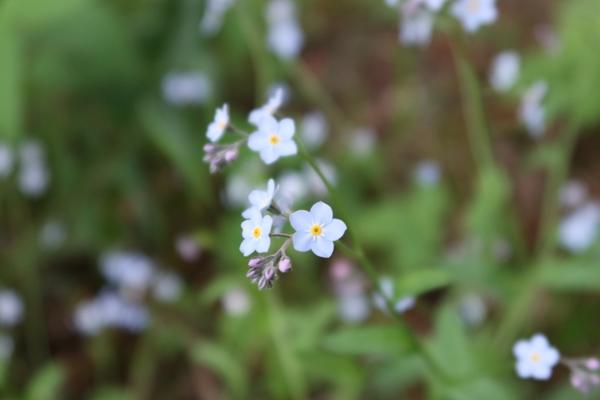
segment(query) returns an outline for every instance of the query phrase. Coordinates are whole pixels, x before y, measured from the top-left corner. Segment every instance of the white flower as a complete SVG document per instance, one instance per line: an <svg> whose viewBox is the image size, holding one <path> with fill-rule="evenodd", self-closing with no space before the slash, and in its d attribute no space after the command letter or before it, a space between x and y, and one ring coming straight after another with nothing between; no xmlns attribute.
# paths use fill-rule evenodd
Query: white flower
<svg viewBox="0 0 600 400"><path fill-rule="evenodd" d="M290 215L290 222L292 226L296 231L293 236L293 245L296 250L300 252L306 252L310 250L319 257L328 258L332 255L334 248L333 242L341 238L344 234L347 228L345 223L338 219L334 219L331 207L322 202L317 202L312 207L310 211L301 210L295 212Z"/></svg>
<svg viewBox="0 0 600 400"><path fill-rule="evenodd" d="M413 173L413 177L418 184L425 187L429 187L437 185L439 182L441 173L439 164L435 161L429 160L425 160L417 164Z"/></svg>
<svg viewBox="0 0 600 400"><path fill-rule="evenodd" d="M283 103L284 99L284 90L281 88L277 88L269 98L265 104L259 108L254 110L250 113L248 118L249 122L253 124L258 127L263 118L267 116L272 117L279 109Z"/></svg>
<svg viewBox="0 0 600 400"><path fill-rule="evenodd" d="M350 142L349 143L350 147L350 151L354 153L358 157L364 158L365 157L372 153L375 147L377 138L375 132L370 128L365 127L361 127L354 130L351 134Z"/></svg>
<svg viewBox="0 0 600 400"><path fill-rule="evenodd" d="M459 308L459 312L461 317L467 325L474 327L479 325L483 322L486 317L487 313L487 309L486 304L482 297L476 294L469 294L464 296L460 299Z"/></svg>
<svg viewBox="0 0 600 400"><path fill-rule="evenodd" d="M546 94L548 89L547 83L542 81L538 81L531 86L525 93L521 101L520 118L522 122L529 132L531 136L536 138L541 136L544 132L545 128L545 119L546 115L545 110L542 104L542 101Z"/></svg>
<svg viewBox="0 0 600 400"><path fill-rule="evenodd" d="M180 73L170 73L165 76L162 81L162 87L163 95L168 102L175 105L196 104L202 104L212 92L211 85L209 80L205 74L197 72L182 72Z"/></svg>
<svg viewBox="0 0 600 400"><path fill-rule="evenodd" d="M470 32L474 32L481 26L493 23L497 18L496 0L457 0L453 5L451 11L454 16L460 20L466 30Z"/></svg>
<svg viewBox="0 0 600 400"><path fill-rule="evenodd" d="M270 242L270 234L273 221L271 216L262 216L258 209L252 208L248 214L248 219L241 223L243 240L240 246L240 251L246 256L248 256L254 252L260 253L264 253L269 250Z"/></svg>
<svg viewBox="0 0 600 400"><path fill-rule="evenodd" d="M575 207L582 204L586 199L588 195L587 190L583 183L575 180L571 180L561 189L560 196L560 201L563 206L568 207Z"/></svg>
<svg viewBox="0 0 600 400"><path fill-rule="evenodd" d="M248 140L248 148L259 153L262 160L267 164L271 164L281 157L293 155L297 153L297 148L296 144L292 138L295 132L295 125L293 120L286 118L278 122L273 116L265 116L258 125L258 130L251 134Z"/></svg>
<svg viewBox="0 0 600 400"><path fill-rule="evenodd" d="M205 12L199 26L201 31L206 35L212 35L218 31L222 24L224 15L232 6L235 0L207 0Z"/></svg>
<svg viewBox="0 0 600 400"><path fill-rule="evenodd" d="M294 4L288 0L272 0L267 7L267 17L268 29L267 42L272 51L280 57L286 59L295 58L300 53L304 40L304 36L298 21Z"/></svg>
<svg viewBox="0 0 600 400"><path fill-rule="evenodd" d="M414 307L416 300L414 296L408 296L398 299L396 299L395 291L393 281L389 277L385 277L380 280L379 285L380 292L373 295L373 300L376 307L383 312L387 312L387 307L386 305L387 301L391 301L394 306L394 311L398 313L402 313Z"/></svg>
<svg viewBox="0 0 600 400"><path fill-rule="evenodd" d="M0 325L2 325L10 327L16 325L22 319L23 311L23 303L20 297L12 290L4 289L0 291Z"/></svg>
<svg viewBox="0 0 600 400"><path fill-rule="evenodd" d="M270 179L268 182L266 191L260 190L254 190L249 194L248 199L251 205L251 207L244 211L241 215L245 218L249 218L252 214L252 209L254 208L260 211L267 209L271 206L277 188L274 180Z"/></svg>
<svg viewBox="0 0 600 400"><path fill-rule="evenodd" d="M493 61L490 76L490 82L492 87L499 92L504 92L510 89L516 82L519 76L520 68L520 58L519 54L513 51L504 51L496 56Z"/></svg>
<svg viewBox="0 0 600 400"><path fill-rule="evenodd" d="M559 352L549 344L547 338L541 334L536 334L529 340L521 340L516 343L513 348L513 353L517 359L516 366L516 370L519 377L525 379L530 378L540 380L548 380L551 376L553 367L559 362L560 358Z"/></svg>
<svg viewBox="0 0 600 400"><path fill-rule="evenodd" d="M104 254L100 261L101 270L106 279L116 285L120 288L137 292L141 292L148 288L153 280L155 267L154 263L150 258L143 254L135 252L112 251Z"/></svg>
<svg viewBox="0 0 600 400"><path fill-rule="evenodd" d="M94 335L106 328L113 327L121 328L133 332L140 332L148 325L149 319L148 311L141 305L123 297L117 293L110 291L104 291L94 299L79 304L75 311L74 320L75 327L81 332L87 335Z"/></svg>
<svg viewBox="0 0 600 400"><path fill-rule="evenodd" d="M5 177L9 175L12 169L13 163L13 154L11 150L7 145L0 143L0 178Z"/></svg>
<svg viewBox="0 0 600 400"><path fill-rule="evenodd" d="M368 297L363 294L352 294L350 295L342 295L337 298L337 310L341 319L345 322L353 324L362 322L370 315L370 306Z"/></svg>
<svg viewBox="0 0 600 400"><path fill-rule="evenodd" d="M47 187L49 180L49 176L42 147L37 141L28 141L20 148L20 172L18 177L19 187L24 194L31 197L37 197L43 194Z"/></svg>
<svg viewBox="0 0 600 400"><path fill-rule="evenodd" d="M429 43L432 35L434 18L432 13L425 9L419 9L413 12L403 12L399 35L399 38L401 42L407 45L418 45L422 46Z"/></svg>
<svg viewBox="0 0 600 400"><path fill-rule="evenodd" d="M229 115L228 106L229 105L225 104L221 107L216 110L213 122L209 124L206 135L209 140L213 143L218 141L223 135L229 124Z"/></svg>
<svg viewBox="0 0 600 400"><path fill-rule="evenodd" d="M291 21L284 23L281 22L270 26L267 38L267 41L270 48L275 54L284 59L291 59L297 57L301 50L304 42L304 36L300 26L296 23Z"/></svg>
<svg viewBox="0 0 600 400"><path fill-rule="evenodd" d="M301 124L302 130L301 128L302 139L309 149L315 149L322 145L327 138L328 132L327 122L324 115L320 112L312 112L304 116Z"/></svg>
<svg viewBox="0 0 600 400"><path fill-rule="evenodd" d="M600 204L593 202L589 202L576 209L565 217L561 222L559 228L559 240L563 247L575 253L587 250L596 240L598 236L600 225Z"/></svg>
<svg viewBox="0 0 600 400"><path fill-rule="evenodd" d="M314 194L319 197L327 196L328 190L324 183L317 173L313 169L306 165L304 169L304 179L307 185L307 188ZM329 182L333 185L335 185L337 180L337 174L335 168L329 163L323 160L317 159L317 164Z"/></svg>
<svg viewBox="0 0 600 400"><path fill-rule="evenodd" d="M247 292L240 288L232 288L224 294L221 300L225 313L232 316L239 316L247 314L251 306L251 302Z"/></svg>
<svg viewBox="0 0 600 400"><path fill-rule="evenodd" d="M285 208L290 208L295 203L305 198L309 192L310 188L307 182L305 175L299 172L288 171L279 176L278 181L280 194L278 198L279 205Z"/></svg>
<svg viewBox="0 0 600 400"><path fill-rule="evenodd" d="M153 295L155 299L165 302L171 302L175 300L180 296L183 284L181 278L175 274L170 272L163 272L158 273L154 278L153 287Z"/></svg>
<svg viewBox="0 0 600 400"><path fill-rule="evenodd" d="M175 242L175 247L178 254L181 259L187 262L193 262L197 260L200 256L202 252L202 249L197 239L192 236L188 235L180 235Z"/></svg>
<svg viewBox="0 0 600 400"><path fill-rule="evenodd" d="M66 231L65 227L61 222L53 220L48 220L42 227L39 234L39 240L42 247L48 250L54 250L60 247L64 242L66 238Z"/></svg>
<svg viewBox="0 0 600 400"><path fill-rule="evenodd" d="M446 1L447 0L423 0L423 2L427 7L433 11L438 11L442 8Z"/></svg>

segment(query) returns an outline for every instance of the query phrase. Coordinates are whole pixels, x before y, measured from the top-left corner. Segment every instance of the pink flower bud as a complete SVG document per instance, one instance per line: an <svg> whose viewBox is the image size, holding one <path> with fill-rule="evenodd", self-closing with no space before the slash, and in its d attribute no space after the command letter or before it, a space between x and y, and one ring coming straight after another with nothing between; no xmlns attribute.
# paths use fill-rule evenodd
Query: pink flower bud
<svg viewBox="0 0 600 400"><path fill-rule="evenodd" d="M263 260L261 257L257 257L249 260L248 265L249 267L254 268L260 266Z"/></svg>
<svg viewBox="0 0 600 400"><path fill-rule="evenodd" d="M272 267L267 267L264 272L264 278L268 281L269 281L273 278L275 273L275 269Z"/></svg>
<svg viewBox="0 0 600 400"><path fill-rule="evenodd" d="M237 158L238 154L238 150L236 149L230 149L225 152L224 157L227 162L231 162L235 160Z"/></svg>
<svg viewBox="0 0 600 400"><path fill-rule="evenodd" d="M585 365L587 369L592 370L598 370L600 367L600 360L596 358L590 358L585 361Z"/></svg>
<svg viewBox="0 0 600 400"><path fill-rule="evenodd" d="M209 153L214 152L216 150L217 146L209 143L210 144L205 144L203 148L204 152Z"/></svg>
<svg viewBox="0 0 600 400"><path fill-rule="evenodd" d="M287 257L285 257L281 259L278 264L278 268L280 272L285 273L292 269L292 264L291 260Z"/></svg>

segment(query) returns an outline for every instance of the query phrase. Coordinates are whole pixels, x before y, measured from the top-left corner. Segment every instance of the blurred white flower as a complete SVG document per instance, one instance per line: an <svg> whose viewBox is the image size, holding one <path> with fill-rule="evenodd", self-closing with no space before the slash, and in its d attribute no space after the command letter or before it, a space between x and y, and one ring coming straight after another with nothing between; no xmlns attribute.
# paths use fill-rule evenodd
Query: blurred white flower
<svg viewBox="0 0 600 400"><path fill-rule="evenodd" d="M351 137L349 142L350 146L350 151L355 155L359 157L365 157L371 154L375 147L376 141L376 137L375 133L372 129L363 127L362 128L358 128L351 132Z"/></svg>
<svg viewBox="0 0 600 400"><path fill-rule="evenodd" d="M207 0L204 15L200 22L199 27L202 33L208 36L215 34L220 28L223 22L224 15L233 5L235 0Z"/></svg>
<svg viewBox="0 0 600 400"><path fill-rule="evenodd" d="M334 219L331 207L323 202L317 202L311 207L310 211L301 210L293 212L290 216L290 222L295 232L292 237L294 249L300 252L312 251L316 255L323 258L328 258L332 255L334 248L333 242L339 240L344 234L347 228L345 223L339 219Z"/></svg>
<svg viewBox="0 0 600 400"><path fill-rule="evenodd" d="M246 220L241 224L242 228L242 234L243 240L240 246L240 250L244 256L248 256L254 252L261 253L268 252L271 240L269 235L271 231L273 221L270 215L262 216L260 210L253 208L249 212Z"/></svg>
<svg viewBox="0 0 600 400"><path fill-rule="evenodd" d="M262 106L258 108L251 111L248 118L248 121L258 127L262 120L266 117L272 117L279 109L282 105L285 99L285 92L283 88L277 87L269 97L266 103Z"/></svg>
<svg viewBox="0 0 600 400"><path fill-rule="evenodd" d="M6 144L0 143L0 178L6 177L11 173L13 165L13 153L10 147Z"/></svg>
<svg viewBox="0 0 600 400"><path fill-rule="evenodd" d="M255 208L261 211L269 208L273 202L274 196L278 188L275 183L274 179L269 179L266 190L254 190L249 194L248 199L250 203L251 207L245 210L241 215L245 218L250 218L251 214L252 214L251 209Z"/></svg>
<svg viewBox="0 0 600 400"><path fill-rule="evenodd" d="M434 18L433 14L429 11L425 9L420 8L413 12L402 12L402 19L400 23L399 39L403 44L410 45L415 45L422 46L426 45L430 42L433 30Z"/></svg>
<svg viewBox="0 0 600 400"><path fill-rule="evenodd" d="M0 289L0 325L11 327L20 322L22 318L24 306L22 301L18 294L14 291L9 289Z"/></svg>
<svg viewBox="0 0 600 400"><path fill-rule="evenodd" d="M181 293L183 285L181 278L177 275L171 272L161 271L155 275L153 283L152 292L155 299L164 302L171 302L177 300Z"/></svg>
<svg viewBox="0 0 600 400"><path fill-rule="evenodd" d="M559 240L562 246L574 253L582 252L588 249L596 240L598 236L600 225L600 204L595 202L589 202L579 207L564 217L559 226Z"/></svg>
<svg viewBox="0 0 600 400"><path fill-rule="evenodd" d="M219 141L225 132L229 124L229 113L228 106L229 105L225 104L221 107L216 110L213 122L210 123L207 129L206 135L209 140L213 143Z"/></svg>
<svg viewBox="0 0 600 400"><path fill-rule="evenodd" d="M504 92L512 88L518 79L520 71L520 55L514 51L504 51L496 56L493 61L490 76L490 82L492 87L499 92Z"/></svg>
<svg viewBox="0 0 600 400"><path fill-rule="evenodd" d="M433 160L426 160L418 163L414 170L413 175L415 181L420 185L426 187L436 186L440 181L441 172L439 164Z"/></svg>
<svg viewBox="0 0 600 400"><path fill-rule="evenodd" d="M290 59L297 57L301 50L304 42L304 36L296 15L296 10L294 4L288 0L272 0L267 7L267 21L268 29L267 42L272 51L281 58Z"/></svg>
<svg viewBox="0 0 600 400"><path fill-rule="evenodd" d="M258 130L252 133L248 139L248 147L252 150L259 153L262 160L267 164L272 164L281 157L294 155L297 154L297 146L293 139L295 131L295 122L291 119L285 118L280 121L271 116L264 116L261 120L258 126Z"/></svg>
<svg viewBox="0 0 600 400"><path fill-rule="evenodd" d="M548 87L547 83L542 81L538 81L531 86L525 93L522 98L520 112L520 119L532 137L539 138L544 133L546 113L542 103L543 99L547 93Z"/></svg>
<svg viewBox="0 0 600 400"><path fill-rule="evenodd" d="M175 105L198 104L204 103L211 94L212 90L211 82L204 73L196 72L174 72L166 75L162 81L162 89L164 98L170 103Z"/></svg>
<svg viewBox="0 0 600 400"><path fill-rule="evenodd" d="M304 179L307 186L308 190L318 197L322 197L328 194L328 190L319 175L311 168L307 165L304 169ZM337 179L337 173L333 165L323 160L316 159L317 164L329 182L335 186Z"/></svg>
<svg viewBox="0 0 600 400"><path fill-rule="evenodd" d="M180 235L176 240L175 245L177 252L181 259L187 262L194 262L201 256L202 250L200 246L194 238L188 235Z"/></svg>
<svg viewBox="0 0 600 400"><path fill-rule="evenodd" d="M553 368L560 361L560 354L557 349L551 346L545 336L541 334L536 334L529 340L521 340L516 342L513 348L514 355L517 359L516 364L516 370L519 377L523 379L531 378L538 380L547 380L551 377Z"/></svg>
<svg viewBox="0 0 600 400"><path fill-rule="evenodd" d="M64 242L66 238L66 230L64 225L58 221L52 220L48 220L42 227L40 231L39 236L40 245L44 248L48 250L54 250L60 247Z"/></svg>
<svg viewBox="0 0 600 400"><path fill-rule="evenodd" d="M286 208L291 208L292 205L306 198L310 189L304 174L292 171L288 171L280 175L278 179L279 189L279 196L280 205Z"/></svg>
<svg viewBox="0 0 600 400"><path fill-rule="evenodd" d="M250 297L246 291L240 288L232 288L226 292L223 296L221 300L223 308L226 314L233 316L239 316L247 314L250 309L251 305Z"/></svg>
<svg viewBox="0 0 600 400"><path fill-rule="evenodd" d="M584 203L587 198L587 189L580 181L571 180L561 189L560 196L560 200L561 204L565 207L572 208L576 207Z"/></svg>
<svg viewBox="0 0 600 400"><path fill-rule="evenodd" d="M11 357L14 350L14 343L13 338L9 336L4 334L0 334L0 361L5 361L9 359Z"/></svg>
<svg viewBox="0 0 600 400"><path fill-rule="evenodd" d="M321 146L328 136L328 129L327 122L322 112L311 112L303 117L301 124L301 135L304 142L309 149L315 149Z"/></svg>
<svg viewBox="0 0 600 400"><path fill-rule="evenodd" d="M32 197L38 197L44 193L49 183L49 175L43 150L40 143L32 140L27 142L21 147L19 152L20 156L20 169L18 179L19 186L23 194Z"/></svg>
<svg viewBox="0 0 600 400"><path fill-rule="evenodd" d="M394 306L394 311L398 313L403 313L414 307L416 303L416 298L413 296L408 296L398 299L396 298L394 284L392 280L388 277L383 277L379 283L379 292L374 293L373 298L374 305L383 312L387 312L387 307L386 305L387 301L391 301Z"/></svg>
<svg viewBox="0 0 600 400"><path fill-rule="evenodd" d="M469 32L474 32L480 28L481 26L490 24L496 21L497 15L496 0L458 0L452 5L451 12L456 18L460 20L465 30Z"/></svg>
<svg viewBox="0 0 600 400"><path fill-rule="evenodd" d="M145 307L139 304L121 296L117 293L110 291L103 291L100 295L93 299L82 303L77 306L74 316L74 323L77 330L86 335L94 335L99 333L104 329L113 327L124 329L128 331L136 333L145 329L149 322L149 314Z"/></svg>
<svg viewBox="0 0 600 400"><path fill-rule="evenodd" d="M342 295L337 298L337 308L340 318L347 323L359 323L367 319L370 313L370 305L368 297L364 294L356 294L352 295Z"/></svg>
<svg viewBox="0 0 600 400"><path fill-rule="evenodd" d="M485 302L481 296L474 294L469 294L464 296L460 299L459 306L459 313L464 322L469 326L474 327L478 326L485 320L487 313L487 308Z"/></svg>
<svg viewBox="0 0 600 400"><path fill-rule="evenodd" d="M145 291L151 284L154 277L155 264L150 258L141 253L130 251L113 251L105 253L101 258L100 263L101 270L106 279L115 285L120 289L129 290L138 293Z"/></svg>
<svg viewBox="0 0 600 400"><path fill-rule="evenodd" d="M423 2L427 7L433 11L438 11L442 8L446 1L447 0L423 0Z"/></svg>

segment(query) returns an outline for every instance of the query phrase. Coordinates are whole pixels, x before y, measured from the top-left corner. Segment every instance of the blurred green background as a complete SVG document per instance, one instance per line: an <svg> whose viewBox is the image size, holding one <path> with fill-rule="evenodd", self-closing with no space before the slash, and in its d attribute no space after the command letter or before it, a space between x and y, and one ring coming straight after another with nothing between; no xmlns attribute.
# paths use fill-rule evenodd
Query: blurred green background
<svg viewBox="0 0 600 400"><path fill-rule="evenodd" d="M419 49L398 43L398 12L377 0L296 0L297 15L304 39L299 57L281 58L267 46L266 0L236 0L212 35L200 29L208 5L202 0L0 0L0 167L0 289L15 291L23 304L19 323L0 325L0 397L4 399L400 399L573 399L582 396L569 386L568 370L559 368L550 383L523 382L516 378L511 348L514 340L542 330L565 355L580 356L599 352L600 250L596 224L571 228L588 243L575 249L564 242L561 232L566 217L587 204L596 207L600 189L600 54L594 50L600 39L600 0L500 0L498 22L467 36L447 13L439 18L430 44ZM300 134L333 179L354 230L380 274L395 282L395 298L417 296L416 305L403 315L410 329L425 341L448 380L437 379L408 345L403 332L371 302L374 290L353 261L336 252L331 261L293 252L294 270L280 279L273 290L260 292L245 277L247 261L239 253L241 212L246 206L247 193L273 177L301 209L329 195L301 158L287 157L269 168L248 150L220 175L210 175L202 153L206 128L216 108L227 101L235 123L246 127L247 112L263 103L274 84L285 87L288 99L280 114L294 118ZM533 140L519 123L519 96L540 78L548 83L546 135ZM522 57L521 77L512 92L496 94L487 82L493 56L509 48ZM119 306L131 313L98 328L93 306L83 312L80 307L105 294L126 297ZM468 99L480 99L489 134L488 159L469 132L479 107ZM151 277L106 277L110 254L121 256L114 267L156 273ZM147 280L148 290L131 295L111 279ZM575 206L564 199L566 183L579 190ZM470 65L462 69L457 48ZM165 289L158 275L171 277Z"/></svg>

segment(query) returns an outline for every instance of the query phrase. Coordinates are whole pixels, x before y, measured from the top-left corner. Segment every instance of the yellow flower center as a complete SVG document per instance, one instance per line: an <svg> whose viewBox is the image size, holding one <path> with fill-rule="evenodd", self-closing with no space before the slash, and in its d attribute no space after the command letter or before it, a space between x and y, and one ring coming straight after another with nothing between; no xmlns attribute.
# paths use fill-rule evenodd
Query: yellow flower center
<svg viewBox="0 0 600 400"><path fill-rule="evenodd" d="M467 10L473 13L478 12L480 8L480 0L469 0L467 4Z"/></svg>
<svg viewBox="0 0 600 400"><path fill-rule="evenodd" d="M313 224L310 229L310 234L316 237L322 235L322 229L321 225L317 224Z"/></svg>
<svg viewBox="0 0 600 400"><path fill-rule="evenodd" d="M225 129L227 127L227 123L225 121L221 120L222 121L218 121L218 127L221 129Z"/></svg>
<svg viewBox="0 0 600 400"><path fill-rule="evenodd" d="M272 145L276 145L280 143L280 136L276 134L271 134L269 137L269 143Z"/></svg>
<svg viewBox="0 0 600 400"><path fill-rule="evenodd" d="M260 238L262 234L262 229L259 227L255 227L252 232L252 236L256 239Z"/></svg>
<svg viewBox="0 0 600 400"><path fill-rule="evenodd" d="M530 358L533 363L537 363L541 361L541 355L537 352L533 352L535 353L532 353Z"/></svg>

